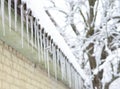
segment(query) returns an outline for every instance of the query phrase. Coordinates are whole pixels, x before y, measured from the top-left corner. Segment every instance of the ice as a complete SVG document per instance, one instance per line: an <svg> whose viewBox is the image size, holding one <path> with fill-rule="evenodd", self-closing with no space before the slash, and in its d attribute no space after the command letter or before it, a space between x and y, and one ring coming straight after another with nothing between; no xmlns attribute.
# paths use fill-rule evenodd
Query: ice
<svg viewBox="0 0 120 89"><path fill-rule="evenodd" d="M41 57L40 50L40 38L39 33L39 29L37 29L37 37L38 49L37 47L38 51L38 59L40 63L40 55Z"/></svg>
<svg viewBox="0 0 120 89"><path fill-rule="evenodd" d="M9 19L9 28L11 32L11 0L8 0L8 13L9 17L8 15Z"/></svg>
<svg viewBox="0 0 120 89"><path fill-rule="evenodd" d="M56 54L56 49L53 43L53 67L55 75L55 79L57 80L57 68L56 59L56 55L55 52Z"/></svg>
<svg viewBox="0 0 120 89"><path fill-rule="evenodd" d="M37 24L37 20L35 18L34 25L34 30L35 34L34 32L35 38L34 36L35 40L34 38L35 42L35 48L37 44L36 43L36 38L37 34L36 36L37 32L36 34Z"/></svg>
<svg viewBox="0 0 120 89"><path fill-rule="evenodd" d="M40 38L38 28L37 30L37 42L38 48L37 46L38 52L38 59L40 63Z"/></svg>
<svg viewBox="0 0 120 89"><path fill-rule="evenodd" d="M4 0L1 0L1 7L2 19L2 24L3 34L5 37L5 21L4 10L5 10L4 7Z"/></svg>
<svg viewBox="0 0 120 89"><path fill-rule="evenodd" d="M21 5L20 9L21 7L21 41L22 47L23 49L23 44L24 34L23 21L24 17L23 16L23 5Z"/></svg>
<svg viewBox="0 0 120 89"><path fill-rule="evenodd" d="M47 47L49 46L48 43L48 35L46 38L46 52L47 50L46 55L47 67L48 77L50 77L50 73L49 62L49 56L48 52L49 48Z"/></svg>
<svg viewBox="0 0 120 89"><path fill-rule="evenodd" d="M42 62L44 58L42 47L43 48L42 35L42 28L39 33L40 33L40 49L41 57L42 61L41 59Z"/></svg>
<svg viewBox="0 0 120 89"><path fill-rule="evenodd" d="M32 48L32 52L33 50L33 18L34 17L30 16L30 20L31 32L31 36L30 41Z"/></svg>
<svg viewBox="0 0 120 89"><path fill-rule="evenodd" d="M14 6L15 10L14 8L15 20L15 31L17 31L17 0L14 0Z"/></svg>
<svg viewBox="0 0 120 89"><path fill-rule="evenodd" d="M29 41L30 37L29 39L29 34L28 21L28 13L26 11L26 25L27 35L28 47L29 47L30 42Z"/></svg>
<svg viewBox="0 0 120 89"><path fill-rule="evenodd" d="M46 47L45 38L45 34L46 33L42 34L43 36L43 40L42 38L43 42L43 60L45 64L45 68L47 68L46 55Z"/></svg>

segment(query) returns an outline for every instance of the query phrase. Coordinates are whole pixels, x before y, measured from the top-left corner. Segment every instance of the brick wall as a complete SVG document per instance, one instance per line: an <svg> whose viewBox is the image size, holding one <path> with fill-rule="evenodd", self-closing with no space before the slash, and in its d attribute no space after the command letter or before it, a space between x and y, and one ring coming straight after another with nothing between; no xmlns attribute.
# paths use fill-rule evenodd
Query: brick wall
<svg viewBox="0 0 120 89"><path fill-rule="evenodd" d="M36 65L24 57L22 55L12 48L4 43L5 42L0 41L0 89L69 89L61 83L62 82L57 81L50 77L51 78L47 77L47 76L46 72L42 70L37 66L37 67L34 66Z"/></svg>

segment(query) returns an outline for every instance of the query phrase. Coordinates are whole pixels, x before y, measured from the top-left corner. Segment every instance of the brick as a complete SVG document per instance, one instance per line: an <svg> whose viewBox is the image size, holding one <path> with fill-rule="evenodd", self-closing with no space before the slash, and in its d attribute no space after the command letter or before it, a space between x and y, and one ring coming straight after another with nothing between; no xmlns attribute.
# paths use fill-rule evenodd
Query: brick
<svg viewBox="0 0 120 89"><path fill-rule="evenodd" d="M2 71L1 70L0 76L0 80L5 80L6 78L6 73Z"/></svg>
<svg viewBox="0 0 120 89"><path fill-rule="evenodd" d="M5 89L9 89L10 88L10 84L5 81L2 81L2 88Z"/></svg>
<svg viewBox="0 0 120 89"><path fill-rule="evenodd" d="M16 63L20 62L19 61L17 56L16 58L16 55L12 55L12 61Z"/></svg>
<svg viewBox="0 0 120 89"><path fill-rule="evenodd" d="M3 63L8 66L12 66L12 61L9 59L4 57Z"/></svg>
<svg viewBox="0 0 120 89"><path fill-rule="evenodd" d="M19 65L19 70L18 71L22 73L24 73L25 69L24 71L24 67Z"/></svg>
<svg viewBox="0 0 120 89"><path fill-rule="evenodd" d="M23 89L25 89L26 85L25 87L25 81L21 80L18 81L20 81L20 85L22 88L21 89L25 88Z"/></svg>
<svg viewBox="0 0 120 89"><path fill-rule="evenodd" d="M14 79L13 76L9 75L8 73L6 76L6 81L9 83L13 83Z"/></svg>
<svg viewBox="0 0 120 89"><path fill-rule="evenodd" d="M11 85L10 88L13 89L20 89L15 85Z"/></svg>
<svg viewBox="0 0 120 89"><path fill-rule="evenodd" d="M0 80L0 89L2 88L2 80Z"/></svg>
<svg viewBox="0 0 120 89"><path fill-rule="evenodd" d="M20 68L19 67L21 66L17 65L19 64L13 63L13 69L17 70L18 72Z"/></svg>
<svg viewBox="0 0 120 89"><path fill-rule="evenodd" d="M19 72L19 77L17 77L21 80L26 81L26 76L24 74L20 73Z"/></svg>
<svg viewBox="0 0 120 89"><path fill-rule="evenodd" d="M0 71L4 70L3 69L3 66L1 62L0 64Z"/></svg>
<svg viewBox="0 0 120 89"><path fill-rule="evenodd" d="M4 54L7 58L11 58L11 53L6 49L4 49Z"/></svg>
<svg viewBox="0 0 120 89"><path fill-rule="evenodd" d="M11 68L8 66L3 64L3 71L9 74L11 74Z"/></svg>
<svg viewBox="0 0 120 89"><path fill-rule="evenodd" d="M16 53L12 54L11 52L13 51L15 52L17 51L15 51L9 47L5 45L5 47L3 47L2 52L0 55L0 89L51 89L55 88L56 89L67 89L66 87L62 85L55 81L53 80L55 79L48 78L47 73L44 72L46 71L43 71L38 68L34 68L34 64L25 58L23 56L21 60L21 55L17 52L17 55ZM3 81L1 84L1 80ZM17 56L18 54L18 58ZM11 51L8 51L9 50ZM51 83L52 82L54 83Z"/></svg>
<svg viewBox="0 0 120 89"><path fill-rule="evenodd" d="M13 80L13 84L17 86L20 86L20 82L21 83L19 79L18 78L14 78Z"/></svg>
<svg viewBox="0 0 120 89"><path fill-rule="evenodd" d="M12 69L12 73L11 74L14 78L18 78L19 72L16 70Z"/></svg>
<svg viewBox="0 0 120 89"><path fill-rule="evenodd" d="M3 49L2 45L0 45L0 53L2 53Z"/></svg>
<svg viewBox="0 0 120 89"><path fill-rule="evenodd" d="M0 52L0 63L2 63L2 58L3 56Z"/></svg>
<svg viewBox="0 0 120 89"><path fill-rule="evenodd" d="M2 57L1 62L4 63L5 58L2 54Z"/></svg>
<svg viewBox="0 0 120 89"><path fill-rule="evenodd" d="M19 62L20 65L24 67L24 65L25 65L23 60L20 59Z"/></svg>

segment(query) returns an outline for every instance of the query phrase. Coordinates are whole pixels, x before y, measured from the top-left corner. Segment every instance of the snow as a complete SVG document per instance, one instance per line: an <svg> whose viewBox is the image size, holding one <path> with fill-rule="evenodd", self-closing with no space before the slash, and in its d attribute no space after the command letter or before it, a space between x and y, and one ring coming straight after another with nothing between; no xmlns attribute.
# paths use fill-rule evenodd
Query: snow
<svg viewBox="0 0 120 89"><path fill-rule="evenodd" d="M109 89L119 89L120 87L120 78L119 78L113 82L110 86Z"/></svg>
<svg viewBox="0 0 120 89"><path fill-rule="evenodd" d="M23 0L27 2L28 7L32 9L33 13L33 15L39 19L40 19L39 23L44 27L46 32L47 32L62 51L73 65L78 72L79 72L83 79L86 79L85 84L90 84L91 80L90 80L92 76L87 76L92 74L85 75L87 74L81 69L79 64L77 63L77 59L73 54L68 46L65 41L67 41L68 44L71 45L76 46L75 50L73 51L75 54L79 54L78 56L80 57L82 53L80 53L82 51L77 51L78 53L75 53L76 50L82 50L86 48L89 44L90 42L94 42L95 44L94 54L91 55L95 56L97 63L97 68L94 70L93 71L94 74L96 74L101 70L103 69L104 70L102 82L103 84L110 81L112 77L112 72L113 72L110 66L111 66L111 62L114 66L114 73L116 73L117 69L117 65L115 66L119 59L120 60L119 56L120 52L120 49L116 50L113 52L111 51L107 45L108 45L106 38L106 24L107 19L108 19L114 16L117 16L119 13L120 12L118 8L120 4L120 1L118 0L115 1L116 5L113 9L109 8L108 7L109 2L105 0L101 0L99 5L98 8L99 13L98 11L97 17L95 23L96 29L100 29L101 24L102 25L105 25L101 31L101 32L98 37L96 33L93 37L87 39L88 41L83 45L80 44L84 44L80 41L78 41L79 39L76 41L76 37L77 38L69 24L70 24L72 19L71 16L73 12L71 12L70 7L66 2L65 4L65 0L36 0L35 2L31 0ZM84 36L85 32L84 27L84 23L83 25L82 20L83 20L77 13L74 18L74 21L78 29L79 29L80 35ZM114 27L114 23L118 28L116 29L119 31L120 31L120 27L118 23L117 26L116 23L117 21L113 22L113 20L110 20L107 24L108 31L109 35L113 33L111 29L111 27ZM45 9L49 9L50 13L53 17L55 21L56 21L58 25L58 28L56 28L48 16L45 12ZM107 58L106 58L104 63L102 65L101 62L101 53L104 46L105 46L105 50L108 54ZM119 89L120 78L116 80L110 85L110 89ZM53 6L53 4L49 1L55 1L56 9L42 8L45 7ZM58 31L58 29L59 27L59 30L66 31L65 33L61 34L66 36L65 40L63 38ZM88 8L88 6L86 7L80 5L83 11L83 7L85 9L82 14L85 14L85 18ZM60 14L59 10L62 10L66 12L69 18L68 19L64 13L62 13ZM116 37L117 41L115 39L114 44L117 45L119 45L119 43L117 42L119 38ZM106 18L103 16L106 10L107 10L108 14ZM87 54L82 54L85 55L85 60L88 59ZM97 43L97 41L104 41L104 43ZM92 40L95 39L97 40L96 43ZM68 2L73 0L67 0ZM66 17L67 19L69 21L66 21ZM81 36L80 40L82 38ZM89 65L86 66L89 67ZM67 22L67 27L66 25ZM117 31L116 33L118 34ZM105 40L102 39L104 39L105 37ZM83 49L80 48L82 47ZM101 65L99 66L100 63ZM91 71L90 69L89 71ZM86 2L87 4L87 1ZM102 7L104 8L101 8ZM84 37L83 38L84 40ZM115 43L116 41L116 44Z"/></svg>
<svg viewBox="0 0 120 89"><path fill-rule="evenodd" d="M52 22L51 21L47 14L45 12L43 8L44 7L43 5L43 1L45 0L38 0L34 1L30 0L24 0L27 4L30 9L31 7L32 13L33 11L33 16L37 17L40 21L39 22L41 25L42 26L46 29L45 30L51 37L54 41L57 46L58 44L58 46L67 57L69 59L70 63L72 63L74 67L82 77L84 79L88 78L87 77L87 75L86 77L83 71L80 67L76 60L75 56L73 55L70 49L67 44L66 44L64 39L63 38L56 29L56 28Z"/></svg>

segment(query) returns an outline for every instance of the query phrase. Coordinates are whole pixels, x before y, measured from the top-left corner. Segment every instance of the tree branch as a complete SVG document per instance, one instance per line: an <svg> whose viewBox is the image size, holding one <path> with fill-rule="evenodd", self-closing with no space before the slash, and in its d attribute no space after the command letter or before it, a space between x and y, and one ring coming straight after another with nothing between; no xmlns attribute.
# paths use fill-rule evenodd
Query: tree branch
<svg viewBox="0 0 120 89"><path fill-rule="evenodd" d="M58 25L56 21L55 21L51 15L48 10L44 11L46 12L50 19L57 28L58 26Z"/></svg>
<svg viewBox="0 0 120 89"><path fill-rule="evenodd" d="M120 19L120 16L113 16L115 17L108 18L107 21L109 21L113 19Z"/></svg>
<svg viewBox="0 0 120 89"><path fill-rule="evenodd" d="M75 24L73 23L71 24L70 24L73 30L77 36L80 35L80 34L77 29Z"/></svg>
<svg viewBox="0 0 120 89"><path fill-rule="evenodd" d="M88 24L86 19L85 18L85 17L82 12L80 8L79 11L83 19L86 26L87 28L88 26Z"/></svg>
<svg viewBox="0 0 120 89"><path fill-rule="evenodd" d="M97 8L98 10L99 1L100 0L98 0L97 5L95 12L93 24L96 20L96 19L98 11Z"/></svg>

